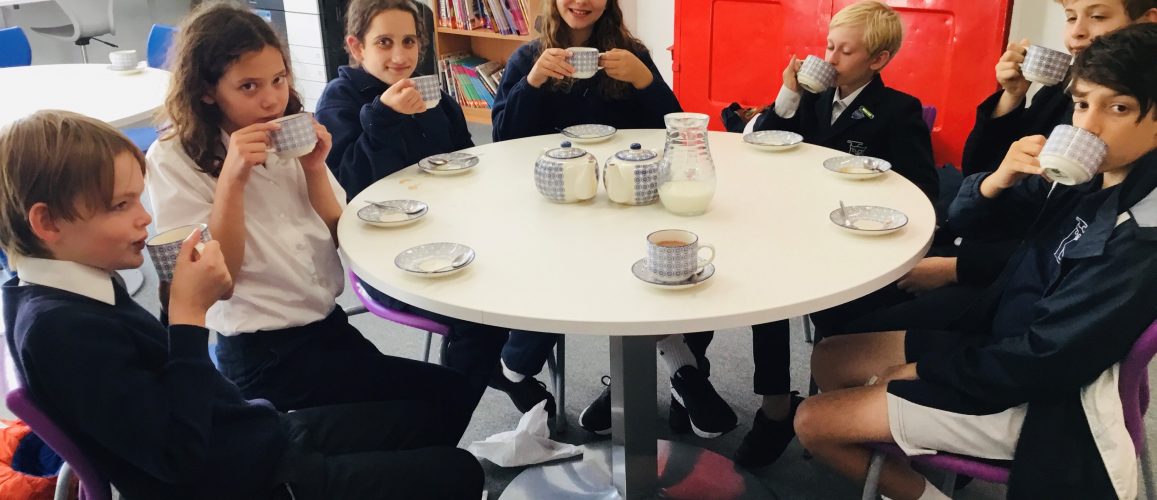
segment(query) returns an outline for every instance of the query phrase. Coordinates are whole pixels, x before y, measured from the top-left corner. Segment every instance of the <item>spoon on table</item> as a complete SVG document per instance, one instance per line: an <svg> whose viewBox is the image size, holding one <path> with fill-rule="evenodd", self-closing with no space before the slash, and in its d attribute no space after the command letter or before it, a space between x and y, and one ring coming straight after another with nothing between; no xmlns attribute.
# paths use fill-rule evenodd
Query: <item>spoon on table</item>
<svg viewBox="0 0 1157 500"><path fill-rule="evenodd" d="M423 206L413 209L406 209L399 206L367 200L364 202L386 211L399 213L403 213L407 215L414 215L420 213L427 208Z"/></svg>
<svg viewBox="0 0 1157 500"><path fill-rule="evenodd" d="M465 264L472 254L469 251L460 255L453 260L447 265L437 269L428 272L432 273L436 273L443 272L455 269Z"/></svg>
<svg viewBox="0 0 1157 500"><path fill-rule="evenodd" d="M466 161L477 157L477 155L469 154L469 156L462 158L449 159L434 157L428 158L427 162L434 166L439 168L452 163Z"/></svg>
<svg viewBox="0 0 1157 500"><path fill-rule="evenodd" d="M841 199L839 202L840 208L840 213L844 220L845 226L849 227L853 227L852 223L848 217L846 212L846 208L844 203Z"/></svg>
<svg viewBox="0 0 1157 500"><path fill-rule="evenodd" d="M567 137L574 138L582 138L582 136L575 134L564 129L559 127L555 127L556 130L563 135Z"/></svg>

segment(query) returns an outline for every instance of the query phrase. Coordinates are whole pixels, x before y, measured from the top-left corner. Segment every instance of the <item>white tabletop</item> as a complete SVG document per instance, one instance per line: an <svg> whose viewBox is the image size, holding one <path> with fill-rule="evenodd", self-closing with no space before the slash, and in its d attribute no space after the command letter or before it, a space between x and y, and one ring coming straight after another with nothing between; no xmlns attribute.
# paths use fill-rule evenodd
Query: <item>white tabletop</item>
<svg viewBox="0 0 1157 500"><path fill-rule="evenodd" d="M693 218L668 214L659 203L638 208L611 203L602 187L594 201L558 205L538 194L533 181L533 163L543 147L560 143L561 135L542 136L475 147L481 161L474 171L458 176L430 176L410 167L377 182L358 195L342 215L338 229L342 250L355 272L371 285L407 303L449 316L497 326L568 334L655 335L747 326L809 313L860 297L901 277L928 249L936 222L932 205L914 185L894 172L869 181L847 181L822 168L821 161L840 152L807 144L788 152L763 152L744 145L739 134L712 132L709 140L719 181L709 212ZM688 229L716 247L716 275L694 288L678 291L658 290L636 279L629 268L645 254L645 235L664 228ZM478 258L460 274L438 279L418 278L394 267L394 256L411 246L445 240L470 245ZM828 220L841 199L850 205L866 204L890 206L906 213L911 220L903 230L888 236L864 237L842 231ZM416 199L429 203L429 215L413 225L394 228L371 227L360 222L355 213L367 200ZM634 141L661 152L664 138L663 130L630 130L603 144L583 146L602 162Z"/></svg>
<svg viewBox="0 0 1157 500"><path fill-rule="evenodd" d="M163 103L169 82L170 72L146 67L143 72L127 75L107 70L107 64L63 64L0 68L0 127L42 109L61 109L75 112L99 119L117 127L123 127L151 119L154 113Z"/></svg>

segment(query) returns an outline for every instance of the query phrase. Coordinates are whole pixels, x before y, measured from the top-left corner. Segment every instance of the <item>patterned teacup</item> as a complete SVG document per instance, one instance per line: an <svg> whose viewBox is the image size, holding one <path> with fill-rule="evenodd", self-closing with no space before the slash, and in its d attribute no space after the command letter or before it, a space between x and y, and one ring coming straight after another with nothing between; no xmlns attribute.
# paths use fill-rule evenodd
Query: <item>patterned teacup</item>
<svg viewBox="0 0 1157 500"><path fill-rule="evenodd" d="M823 59L813 55L809 55L805 59L802 64L800 69L797 73L797 80L800 86L809 92L817 94L822 92L833 86L836 81L837 73L835 67Z"/></svg>
<svg viewBox="0 0 1157 500"><path fill-rule="evenodd" d="M427 108L431 109L435 107L440 103L441 95L441 85L440 78L435 75L412 77L411 80L421 95Z"/></svg>
<svg viewBox="0 0 1157 500"><path fill-rule="evenodd" d="M597 48L583 47L572 47L567 49L568 53L567 61L574 67L576 71L572 76L577 79L584 79L593 77L597 72L599 68L599 52Z"/></svg>
<svg viewBox="0 0 1157 500"><path fill-rule="evenodd" d="M647 238L647 268L658 280L666 282L678 282L687 280L693 275L701 271L714 259L715 253L714 246L707 244L700 244L698 236L690 231L671 229L652 232ZM707 258L700 258L700 250L709 250L710 254Z"/></svg>
<svg viewBox="0 0 1157 500"><path fill-rule="evenodd" d="M1097 172L1107 153L1107 145L1098 137L1089 131L1068 125L1057 125L1050 134L1038 159L1046 177L1061 184L1072 185L1088 182Z"/></svg>
<svg viewBox="0 0 1157 500"><path fill-rule="evenodd" d="M160 282L167 283L172 281L173 274L183 241L197 229L201 229L200 242L197 246L199 252L203 247L203 243L211 239L207 225L201 223L178 227L158 234L146 240L146 247L152 261Z"/></svg>
<svg viewBox="0 0 1157 500"><path fill-rule="evenodd" d="M1069 69L1072 58L1070 54L1035 45L1027 48L1025 57L1021 67L1021 72L1027 80L1049 86L1058 84L1063 80Z"/></svg>
<svg viewBox="0 0 1157 500"><path fill-rule="evenodd" d="M300 113L283 117L270 121L280 125L280 129L270 133L270 151L284 158L294 158L302 156L312 151L317 141L316 133L311 115L307 113Z"/></svg>

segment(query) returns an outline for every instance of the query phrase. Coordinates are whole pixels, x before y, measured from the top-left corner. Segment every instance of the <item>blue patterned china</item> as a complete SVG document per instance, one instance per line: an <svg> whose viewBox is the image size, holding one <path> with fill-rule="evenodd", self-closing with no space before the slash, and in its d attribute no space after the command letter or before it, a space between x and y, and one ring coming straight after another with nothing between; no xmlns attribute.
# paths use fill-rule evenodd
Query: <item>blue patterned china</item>
<svg viewBox="0 0 1157 500"><path fill-rule="evenodd" d="M584 144L591 144L606 141L615 135L617 131L615 127L599 124L581 124L564 128L560 131L569 140L575 143Z"/></svg>
<svg viewBox="0 0 1157 500"><path fill-rule="evenodd" d="M904 213L891 208L876 206L846 206L834 210L829 214L829 219L840 228L855 234L870 236L889 234L899 230L908 223L908 218Z"/></svg>
<svg viewBox="0 0 1157 500"><path fill-rule="evenodd" d="M450 153L440 154L434 155L424 158L418 162L418 167L420 171L433 175L452 175L464 173L478 164L480 160L476 154L464 152L452 152Z"/></svg>
<svg viewBox="0 0 1157 500"><path fill-rule="evenodd" d="M744 135L743 138L744 143L758 149L769 151L781 151L790 149L795 147L802 143L803 139L802 135L794 132L775 130L765 130L752 132Z"/></svg>
<svg viewBox="0 0 1157 500"><path fill-rule="evenodd" d="M468 246L456 243L444 242L439 242L420 245L403 251L394 260L395 266L402 270L418 276L431 278L448 276L459 272L471 264L476 256L474 250Z"/></svg>
<svg viewBox="0 0 1157 500"><path fill-rule="evenodd" d="M374 202L358 210L357 215L359 219L368 224L380 227L395 227L410 224L427 215L429 211L427 204L416 200L390 200L388 201Z"/></svg>
<svg viewBox="0 0 1157 500"><path fill-rule="evenodd" d="M606 161L603 171L603 180L608 196L612 202L630 205L645 205L658 201L659 155L656 151L642 148L640 144L633 142L628 150L620 151Z"/></svg>
<svg viewBox="0 0 1157 500"><path fill-rule="evenodd" d="M852 180L865 180L882 175L893 168L888 161L868 156L839 156L827 159L822 163L825 169L836 174L842 178Z"/></svg>
<svg viewBox="0 0 1157 500"><path fill-rule="evenodd" d="M598 162L593 155L580 148L573 148L570 142L564 141L559 148L550 149L543 153L535 162L534 177L536 187L541 194L552 201L563 203L569 203L591 199L596 195L598 184Z"/></svg>
<svg viewBox="0 0 1157 500"><path fill-rule="evenodd" d="M681 281L663 281L650 270L647 259L640 259L633 264L631 269L634 276L644 282L661 289L670 290L677 290L689 288L699 284L713 276L715 272L715 266L710 263L706 264L700 271Z"/></svg>

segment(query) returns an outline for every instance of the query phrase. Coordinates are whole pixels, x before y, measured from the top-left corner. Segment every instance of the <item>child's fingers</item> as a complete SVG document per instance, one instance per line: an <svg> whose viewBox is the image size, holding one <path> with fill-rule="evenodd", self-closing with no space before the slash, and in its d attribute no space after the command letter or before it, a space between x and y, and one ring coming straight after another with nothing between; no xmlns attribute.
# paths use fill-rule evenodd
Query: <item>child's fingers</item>
<svg viewBox="0 0 1157 500"><path fill-rule="evenodd" d="M178 254L178 261L193 261L197 260L195 256L196 251L195 247L201 243L202 228L197 228L187 237L182 241L181 248Z"/></svg>

